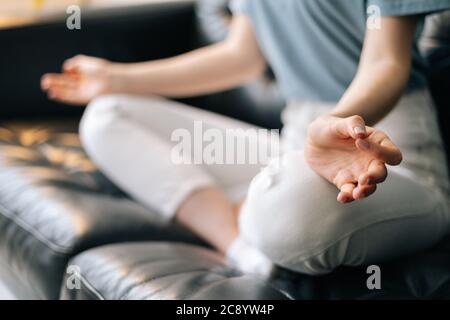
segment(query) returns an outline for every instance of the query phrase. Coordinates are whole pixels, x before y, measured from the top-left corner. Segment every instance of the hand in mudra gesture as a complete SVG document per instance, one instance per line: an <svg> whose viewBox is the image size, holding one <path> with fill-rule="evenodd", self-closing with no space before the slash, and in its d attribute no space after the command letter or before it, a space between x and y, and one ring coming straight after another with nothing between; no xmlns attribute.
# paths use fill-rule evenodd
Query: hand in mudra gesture
<svg viewBox="0 0 450 320"><path fill-rule="evenodd" d="M104 59L79 55L65 61L61 73L55 73L45 74L41 80L41 86L43 90L47 92L50 99L73 105L86 105L93 99L98 96L109 92L113 83L110 71L111 63Z"/></svg>
<svg viewBox="0 0 450 320"><path fill-rule="evenodd" d="M305 157L307 162L314 171L332 183L340 190L336 200L342 203L346 203L368 197L376 191L377 184L383 183L387 176L387 170L386 165L398 165L402 160L402 155L400 151L385 133L379 130L366 126L364 120L358 116L343 118L332 116L324 116L317 119L309 126L307 143L305 149Z"/></svg>

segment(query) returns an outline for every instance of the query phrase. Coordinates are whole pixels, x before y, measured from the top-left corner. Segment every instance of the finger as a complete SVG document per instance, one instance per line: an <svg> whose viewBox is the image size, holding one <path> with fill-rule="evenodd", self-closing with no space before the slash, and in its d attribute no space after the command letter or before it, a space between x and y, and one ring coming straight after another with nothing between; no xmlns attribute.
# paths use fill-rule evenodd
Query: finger
<svg viewBox="0 0 450 320"><path fill-rule="evenodd" d="M53 74L44 74L41 78L40 85L41 83L41 89L44 90L48 90L50 88L52 81Z"/></svg>
<svg viewBox="0 0 450 320"><path fill-rule="evenodd" d="M338 189L341 189L345 184L349 184L350 183L355 184L357 183L357 179L356 178L350 170L340 170L334 178L333 183Z"/></svg>
<svg viewBox="0 0 450 320"><path fill-rule="evenodd" d="M74 105L81 105L80 101L80 97L79 97L77 92L74 90L62 87L55 87L57 88L53 88L48 91L48 95L49 99Z"/></svg>
<svg viewBox="0 0 450 320"><path fill-rule="evenodd" d="M401 163L402 159L402 154L400 150L393 144L386 135L380 143L373 142L371 137L368 139L359 139L355 142L357 147L361 150L367 152L371 154L377 159L381 161L390 165L397 165Z"/></svg>
<svg viewBox="0 0 450 320"><path fill-rule="evenodd" d="M337 197L337 200L342 203L348 203L353 201L354 200L353 196L353 192L356 186L352 183L345 183L340 189L340 191Z"/></svg>
<svg viewBox="0 0 450 320"><path fill-rule="evenodd" d="M386 136L381 142L379 146L384 150L386 151L386 153L384 159L387 164L394 166L398 165L402 162L403 158L401 151L390 139L390 138Z"/></svg>
<svg viewBox="0 0 450 320"><path fill-rule="evenodd" d="M373 194L376 190L377 186L374 184L372 185L364 185L362 186L358 185L353 191L352 197L356 200L360 200L365 198Z"/></svg>
<svg viewBox="0 0 450 320"><path fill-rule="evenodd" d="M390 165L397 165L401 163L402 159L402 155L399 149L385 133L379 130L375 130L375 131L368 140L375 142L375 147L379 148L382 156L381 160Z"/></svg>
<svg viewBox="0 0 450 320"><path fill-rule="evenodd" d="M71 93L68 89L63 87L56 86L51 88L48 91L48 96L50 99L57 100L62 100L68 97L70 97L70 93Z"/></svg>
<svg viewBox="0 0 450 320"><path fill-rule="evenodd" d="M61 87L75 88L78 84L78 79L77 77L61 74L47 74L42 77L41 84L41 86L43 90L48 90L51 88L56 86Z"/></svg>
<svg viewBox="0 0 450 320"><path fill-rule="evenodd" d="M365 123L364 119L360 116L356 116L348 117L336 122L335 129L339 136L343 138L363 139L367 137L367 132Z"/></svg>
<svg viewBox="0 0 450 320"><path fill-rule="evenodd" d="M384 163L378 160L373 160L369 165L368 169L366 173L361 174L358 180L358 185L369 185L378 184L383 182L386 180L388 172Z"/></svg>
<svg viewBox="0 0 450 320"><path fill-rule="evenodd" d="M75 72L79 71L83 61L84 61L85 57L84 55L78 55L66 60L63 64L63 71L68 72Z"/></svg>

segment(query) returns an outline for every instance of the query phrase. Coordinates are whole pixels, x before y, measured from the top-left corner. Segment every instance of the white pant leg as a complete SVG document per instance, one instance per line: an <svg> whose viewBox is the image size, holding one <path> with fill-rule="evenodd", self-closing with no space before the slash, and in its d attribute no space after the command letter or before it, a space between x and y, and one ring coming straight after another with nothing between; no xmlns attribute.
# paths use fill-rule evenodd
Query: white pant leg
<svg viewBox="0 0 450 320"><path fill-rule="evenodd" d="M281 161L275 161L254 178L240 217L240 228L242 236L268 256L273 262L289 269L309 274L320 274L329 272L342 265L356 265L379 262L426 248L434 244L449 230L449 214L443 194L391 170L387 181L381 185L375 194L366 199L348 204L339 204L336 199L338 192L336 188L311 170L305 161L302 152L289 152L283 156Z"/></svg>
<svg viewBox="0 0 450 320"><path fill-rule="evenodd" d="M259 171L262 163L233 165L225 164L175 164L172 158L172 152L176 143L171 141L171 136L175 129L183 129L192 134L194 140L200 138L194 135L194 122L202 120L203 130L217 129L224 137L227 133L226 129L256 129L251 125L209 112L184 105L158 97L142 97L123 95L108 95L97 98L88 106L80 125L80 134L83 145L89 155L99 168L115 183L134 198L144 204L159 211L167 219L172 218L180 204L195 190L207 186L216 185L222 188L231 196L237 192L239 196L243 197L251 180ZM246 146L257 144L266 145L270 137L274 152L278 149L278 139L264 134L250 135L243 131L237 133L246 136Z"/></svg>

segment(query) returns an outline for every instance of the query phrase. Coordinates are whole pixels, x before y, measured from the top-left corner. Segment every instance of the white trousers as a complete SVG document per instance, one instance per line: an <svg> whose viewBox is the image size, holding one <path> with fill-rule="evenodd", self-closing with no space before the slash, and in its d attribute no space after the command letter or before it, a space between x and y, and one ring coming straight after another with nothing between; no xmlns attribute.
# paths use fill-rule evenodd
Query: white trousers
<svg viewBox="0 0 450 320"><path fill-rule="evenodd" d="M241 236L265 253L273 262L289 269L309 274L320 274L329 272L341 265L356 265L380 262L431 247L449 231L450 222L447 169L432 104L424 91L404 97L398 106L380 125L402 149L405 160L400 167L390 170L388 178L370 198L348 204L341 204L336 201L338 190L311 170L302 157L302 144L308 123L332 106L293 102L282 115L285 125L281 146L275 136L246 129L257 129L252 125L157 97L141 97L122 95L110 95L97 98L88 106L80 125L81 140L87 152L103 173L136 200L161 213L162 217L170 220L184 200L194 191L209 186L219 186L234 202L248 195L239 220ZM224 137L231 133L226 129L241 129L247 147L258 145L260 150L269 145L273 160L261 171L264 163L225 164L185 163L179 164L174 157L174 132L191 132L193 139L202 139L195 133L197 121L201 121L203 130L213 129Z"/></svg>

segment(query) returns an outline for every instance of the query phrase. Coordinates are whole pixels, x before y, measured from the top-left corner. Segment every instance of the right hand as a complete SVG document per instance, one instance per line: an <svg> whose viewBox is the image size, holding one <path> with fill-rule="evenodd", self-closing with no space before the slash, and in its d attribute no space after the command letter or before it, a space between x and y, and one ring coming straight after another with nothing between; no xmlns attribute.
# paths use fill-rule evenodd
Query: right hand
<svg viewBox="0 0 450 320"><path fill-rule="evenodd" d="M402 160L402 153L384 132L367 126L362 117L356 116L342 118L329 115L320 117L309 126L307 143L305 147L305 158L310 167L317 173L333 184L340 190L337 200L342 203L346 203L365 198L374 193L378 184L383 183L387 176L387 170L386 165L399 165Z"/></svg>
<svg viewBox="0 0 450 320"><path fill-rule="evenodd" d="M50 99L73 105L86 105L93 99L98 96L106 93L111 92L113 81L110 71L110 67L112 63L104 59L80 55L74 57L65 61L63 65L62 73L58 74L54 73L45 74L41 79L41 86L42 90L46 91Z"/></svg>

